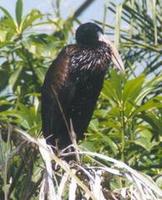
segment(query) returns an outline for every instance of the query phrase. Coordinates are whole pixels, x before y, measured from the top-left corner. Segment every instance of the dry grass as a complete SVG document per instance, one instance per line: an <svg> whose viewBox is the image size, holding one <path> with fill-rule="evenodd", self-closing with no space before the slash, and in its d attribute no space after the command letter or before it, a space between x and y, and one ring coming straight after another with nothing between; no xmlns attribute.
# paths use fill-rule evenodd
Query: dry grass
<svg viewBox="0 0 162 200"><path fill-rule="evenodd" d="M108 199L113 200L123 199L127 200L158 200L162 199L162 192L156 185L151 178L131 168L124 163L113 158L100 154L87 151L77 150L77 153L82 161L85 156L88 160L88 162L82 162L82 164L74 161L70 163L68 163L62 159L57 157L53 152L51 147L46 144L45 140L41 138L35 139L25 132L18 129L15 130L20 133L23 138L33 145L34 144L38 148L43 160L43 176L39 193L39 199L42 200L46 199L51 200L55 199L56 200L67 199L71 200L80 199L104 200ZM116 179L120 180L123 186L117 189L110 189L110 182ZM72 152L68 153L63 152L62 155L67 156L67 155L76 154L76 152Z"/></svg>

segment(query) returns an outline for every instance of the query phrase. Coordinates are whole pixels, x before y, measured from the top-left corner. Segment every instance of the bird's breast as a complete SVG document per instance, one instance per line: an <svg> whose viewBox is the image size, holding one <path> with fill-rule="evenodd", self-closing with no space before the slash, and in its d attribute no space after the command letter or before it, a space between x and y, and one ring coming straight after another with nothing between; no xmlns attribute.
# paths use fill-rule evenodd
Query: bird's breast
<svg viewBox="0 0 162 200"><path fill-rule="evenodd" d="M107 68L110 62L111 58L111 50L108 46L104 45L102 45L97 48L89 49L90 48L85 48L79 49L72 54L71 59L71 70L74 71L78 70L81 71L96 71L94 70L101 71L105 71Z"/></svg>

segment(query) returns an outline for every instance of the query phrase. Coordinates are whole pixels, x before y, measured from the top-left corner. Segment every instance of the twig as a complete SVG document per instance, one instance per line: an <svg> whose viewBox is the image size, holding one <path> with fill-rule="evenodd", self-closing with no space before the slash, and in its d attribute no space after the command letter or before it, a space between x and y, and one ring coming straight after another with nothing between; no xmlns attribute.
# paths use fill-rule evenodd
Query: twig
<svg viewBox="0 0 162 200"><path fill-rule="evenodd" d="M90 5L96 0L86 0L75 12L73 16L73 18L78 18Z"/></svg>

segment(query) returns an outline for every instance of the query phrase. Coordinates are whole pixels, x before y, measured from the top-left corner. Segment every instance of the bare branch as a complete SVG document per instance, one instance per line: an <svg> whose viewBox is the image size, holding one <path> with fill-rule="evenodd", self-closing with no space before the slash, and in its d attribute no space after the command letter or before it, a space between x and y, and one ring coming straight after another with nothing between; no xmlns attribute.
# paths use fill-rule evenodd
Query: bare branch
<svg viewBox="0 0 162 200"><path fill-rule="evenodd" d="M91 5L95 0L86 0L75 12L73 16L73 18L77 18L78 17Z"/></svg>

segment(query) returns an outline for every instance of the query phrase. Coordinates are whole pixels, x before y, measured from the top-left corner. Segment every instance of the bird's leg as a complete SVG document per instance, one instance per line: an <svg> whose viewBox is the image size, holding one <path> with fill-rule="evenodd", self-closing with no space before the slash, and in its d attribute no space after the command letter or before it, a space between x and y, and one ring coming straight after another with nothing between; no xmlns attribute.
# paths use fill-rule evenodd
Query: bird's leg
<svg viewBox="0 0 162 200"><path fill-rule="evenodd" d="M76 154L75 153L76 157L76 159L80 164L80 158L78 153L79 149L78 150L77 140L76 133L75 133L72 121L72 119L70 119L70 136L72 143L73 143Z"/></svg>
<svg viewBox="0 0 162 200"><path fill-rule="evenodd" d="M63 108L58 97L57 93L53 87L51 85L51 89L54 95L54 99L55 98L57 102L62 116L66 126L68 132L70 135L69 131L70 132L69 126L66 118L64 113Z"/></svg>
<svg viewBox="0 0 162 200"><path fill-rule="evenodd" d="M68 133L71 141L74 146L74 148L76 152L76 160L79 162L80 162L79 154L77 152L78 152L77 141L76 135L73 127L72 121L70 118L70 128L68 123L65 115L61 104L60 102L57 94L53 87L51 87L52 91L53 91L54 97L55 97L59 107L60 111L65 123L67 130Z"/></svg>

